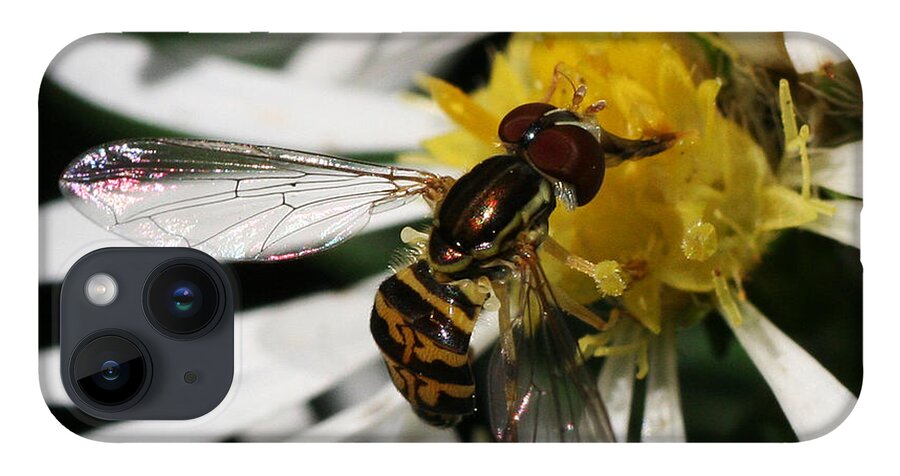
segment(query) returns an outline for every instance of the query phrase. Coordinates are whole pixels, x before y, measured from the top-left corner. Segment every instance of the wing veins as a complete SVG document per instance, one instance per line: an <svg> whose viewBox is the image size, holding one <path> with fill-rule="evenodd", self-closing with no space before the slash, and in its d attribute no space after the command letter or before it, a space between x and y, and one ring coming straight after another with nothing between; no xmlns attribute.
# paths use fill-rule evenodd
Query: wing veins
<svg viewBox="0 0 900 476"><path fill-rule="evenodd" d="M264 249L286 239L290 236L295 234L311 226L342 215L350 211L365 207L371 208L380 199L368 202L364 202L359 205L340 212L334 215L329 215L320 219L293 230L281 237L275 240L269 245L261 249ZM382 191L371 191L366 193L351 194L343 196L338 199L333 197L305 203L301 206L295 207L287 205L293 209L289 215L309 206L324 203L334 202L346 200L354 198L364 197L368 195L380 195ZM270 234L274 233L275 227Z"/></svg>
<svg viewBox="0 0 900 476"><path fill-rule="evenodd" d="M293 210L286 215L279 223L276 227L271 230L261 248L260 253L270 246L273 246L292 235L297 233L309 227L348 213L371 204L364 203L355 207L344 210L337 214L328 216L310 223L304 226L294 230L278 239L274 240L271 244L267 244L272 235L275 231L288 216L296 210Z"/></svg>
<svg viewBox="0 0 900 476"><path fill-rule="evenodd" d="M419 170L383 165L375 165L350 159L324 154L286 149L268 146L261 146L219 141L208 141L168 139L157 139L155 142L200 150L224 152L246 158L263 159L258 162L265 164L272 162L294 166L298 165L326 170L334 170L346 173L371 176L381 177L393 180L400 178L422 183L426 183L439 178L437 175ZM283 167L288 170L301 171L290 167ZM385 169L386 172L376 171L375 168ZM242 148L236 151L234 147Z"/></svg>
<svg viewBox="0 0 900 476"><path fill-rule="evenodd" d="M242 190L238 187L243 180L262 180L260 179L228 179L236 182L236 188L232 190L212 193L169 202L144 209L124 221L117 221L116 224L126 224L136 220L151 216L187 210L191 208L222 203L243 198L254 198L280 195L299 194L307 192L328 190L333 187L304 188L297 190L280 191L268 194L242 195L242 193L253 192L273 188L295 186L298 182L283 184L276 184ZM219 196L227 196L221 200L217 200L194 204L189 203L216 197ZM154 211L159 209L180 203L184 203L189 205L164 210L160 212ZM381 184L378 182L367 182L352 185L356 187ZM393 190L400 190L395 185Z"/></svg>
<svg viewBox="0 0 900 476"><path fill-rule="evenodd" d="M143 220L147 220L153 223L158 228L165 233L182 239L189 247L194 247L199 246L213 239L229 230L238 226L252 219L270 212L286 205L282 203L264 209L249 216L241 219L228 225L227 227L220 229L211 235L196 242L192 242L184 235L168 229L160 224L156 220L156 216L152 215L140 218Z"/></svg>
<svg viewBox="0 0 900 476"><path fill-rule="evenodd" d="M440 197L450 179L427 172L386 165L372 164L321 154L270 147L187 139L151 139L120 140L95 147L74 160L60 177L60 186L68 199L87 205L79 210L90 218L123 236L146 245L168 246L171 242L201 247L204 251L225 259L255 259L285 250L284 255L301 256L288 248L315 251L348 238L363 228L373 215L394 209L422 195Z"/></svg>
<svg viewBox="0 0 900 476"><path fill-rule="evenodd" d="M577 344L566 323L569 316L557 302L552 288L534 251L522 250L511 263L515 270L510 281L519 283L518 298L507 303L513 311L508 318L509 322L505 331L501 312L501 351L495 360L500 366L501 374L511 378L513 383L504 386L506 408L496 405L493 408L492 424L497 436L503 440L520 440L530 438L533 442L545 439L562 441L595 439L615 441L599 392L579 358ZM515 355L512 359L501 357ZM513 344L506 344L511 339Z"/></svg>
<svg viewBox="0 0 900 476"><path fill-rule="evenodd" d="M138 213L125 220L120 222L116 219L116 224L127 224L140 219L186 210L207 205L213 205L227 202L239 198L237 194L237 183L235 190L224 192L218 192L200 196L187 198L157 205L138 211ZM218 200L195 204L191 204L181 207L173 208L159 212L154 212L154 210L176 204L192 202L223 195L227 197Z"/></svg>
<svg viewBox="0 0 900 476"><path fill-rule="evenodd" d="M197 246L201 245L213 239L229 230L257 217L271 212L286 205L284 202L267 208L235 222L226 227L219 230L212 235L194 244ZM291 213L289 211L286 215Z"/></svg>

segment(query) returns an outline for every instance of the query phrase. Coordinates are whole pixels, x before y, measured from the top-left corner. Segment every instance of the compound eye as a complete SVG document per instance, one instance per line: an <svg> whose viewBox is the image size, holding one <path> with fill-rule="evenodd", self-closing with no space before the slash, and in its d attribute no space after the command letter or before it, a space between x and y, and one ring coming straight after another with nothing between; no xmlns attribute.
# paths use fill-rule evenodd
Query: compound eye
<svg viewBox="0 0 900 476"><path fill-rule="evenodd" d="M547 112L557 108L547 103L527 103L515 108L506 115L500 123L498 130L498 134L501 141L508 143L517 143L521 141L526 130L536 121Z"/></svg>
<svg viewBox="0 0 900 476"><path fill-rule="evenodd" d="M527 154L533 165L544 174L572 185L575 189L578 206L586 204L598 193L605 174L605 165L603 153L598 140L589 131L574 125L556 125L542 130L527 147Z"/></svg>

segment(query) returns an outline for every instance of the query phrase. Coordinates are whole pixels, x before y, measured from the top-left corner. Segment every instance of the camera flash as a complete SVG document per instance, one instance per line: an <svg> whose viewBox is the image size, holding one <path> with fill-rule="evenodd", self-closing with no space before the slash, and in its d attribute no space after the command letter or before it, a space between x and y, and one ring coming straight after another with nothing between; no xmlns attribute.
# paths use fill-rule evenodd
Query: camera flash
<svg viewBox="0 0 900 476"><path fill-rule="evenodd" d="M94 274L86 281L85 288L85 294L88 301L97 306L104 306L109 304L114 301L117 295L117 283L109 274Z"/></svg>

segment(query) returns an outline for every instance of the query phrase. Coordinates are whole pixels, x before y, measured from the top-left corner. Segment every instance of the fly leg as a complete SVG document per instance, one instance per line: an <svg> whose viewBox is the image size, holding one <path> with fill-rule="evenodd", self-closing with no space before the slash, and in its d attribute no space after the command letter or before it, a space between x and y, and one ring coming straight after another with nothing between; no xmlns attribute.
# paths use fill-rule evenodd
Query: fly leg
<svg viewBox="0 0 900 476"><path fill-rule="evenodd" d="M616 297L622 295L630 283L643 279L647 274L646 262L641 260L634 260L621 264L613 260L608 260L594 263L571 252L551 237L547 237L543 243L541 249L571 269L586 275L593 280L600 294L604 297Z"/></svg>
<svg viewBox="0 0 900 476"><path fill-rule="evenodd" d="M517 247L517 259L526 263L530 260L536 260L535 246L540 242L541 249L549 252L552 256L565 262L565 256L574 257L571 253L567 252L559 243L546 235L546 230L532 230L531 232L520 235ZM598 330L605 330L613 323L597 315L597 314L572 298L561 289L555 288L553 292L557 306L569 314ZM524 263L519 263L519 268L524 268ZM588 261L579 258L583 263Z"/></svg>

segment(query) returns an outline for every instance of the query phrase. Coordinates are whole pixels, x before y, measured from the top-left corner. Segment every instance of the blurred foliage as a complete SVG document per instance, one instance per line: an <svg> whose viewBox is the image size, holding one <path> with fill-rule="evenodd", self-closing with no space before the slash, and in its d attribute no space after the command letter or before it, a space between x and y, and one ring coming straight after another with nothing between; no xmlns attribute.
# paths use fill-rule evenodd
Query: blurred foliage
<svg viewBox="0 0 900 476"><path fill-rule="evenodd" d="M811 124L817 124L812 139L812 146L831 147L850 142L862 140L862 92L860 80L854 66L848 61L837 64L825 64L821 70L803 75L797 80L802 90L799 97L807 106L806 111Z"/></svg>
<svg viewBox="0 0 900 476"><path fill-rule="evenodd" d="M784 138L781 126L778 98L778 81L786 78L791 84L791 92L800 122L811 125L811 147L831 147L862 139L862 93L859 77L851 62L827 63L815 71L799 74L794 69L784 45L784 36L780 33L751 33L705 34L698 33L688 35L694 42L679 49L686 55L694 57L698 65L707 65L705 73L721 79L722 87L717 97L717 103L722 113L748 130L756 142L762 146L775 171L783 155ZM698 46L701 53L694 51Z"/></svg>

